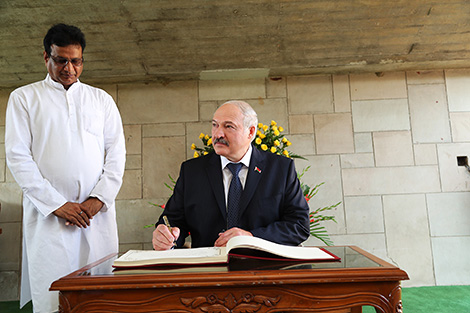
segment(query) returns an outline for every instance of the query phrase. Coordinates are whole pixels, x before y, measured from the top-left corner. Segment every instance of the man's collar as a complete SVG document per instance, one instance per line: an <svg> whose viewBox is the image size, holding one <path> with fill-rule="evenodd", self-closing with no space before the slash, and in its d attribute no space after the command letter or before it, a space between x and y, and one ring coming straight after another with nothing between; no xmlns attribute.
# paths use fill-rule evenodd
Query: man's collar
<svg viewBox="0 0 470 313"><path fill-rule="evenodd" d="M57 89L67 91L62 84L55 81L51 78L49 73L48 73L45 80L47 84L48 84L54 88ZM77 88L80 84L79 78L78 80L77 78L77 82L74 83L69 87L68 91L69 90Z"/></svg>
<svg viewBox="0 0 470 313"><path fill-rule="evenodd" d="M241 160L238 162L236 163L242 163L247 167L249 168L250 160L251 160L252 152L253 148L251 144L250 145L247 151ZM220 156L222 168L223 170L228 163L234 163L230 161L224 156Z"/></svg>

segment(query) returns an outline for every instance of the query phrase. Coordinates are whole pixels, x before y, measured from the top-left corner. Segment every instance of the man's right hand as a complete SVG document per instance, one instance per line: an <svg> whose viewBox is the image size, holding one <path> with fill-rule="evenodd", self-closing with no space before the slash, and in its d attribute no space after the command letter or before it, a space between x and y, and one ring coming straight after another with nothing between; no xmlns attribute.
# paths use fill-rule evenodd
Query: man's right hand
<svg viewBox="0 0 470 313"><path fill-rule="evenodd" d="M153 233L152 243L155 250L168 250L175 246L175 243L178 238L180 234L180 229L177 227L172 227L172 233L167 226L163 224L159 224Z"/></svg>
<svg viewBox="0 0 470 313"><path fill-rule="evenodd" d="M90 219L92 216L87 215L89 214L86 210L81 204L77 203L68 202L53 212L53 214L57 216L66 220L70 224L76 225L77 227L81 227L85 228L90 225Z"/></svg>

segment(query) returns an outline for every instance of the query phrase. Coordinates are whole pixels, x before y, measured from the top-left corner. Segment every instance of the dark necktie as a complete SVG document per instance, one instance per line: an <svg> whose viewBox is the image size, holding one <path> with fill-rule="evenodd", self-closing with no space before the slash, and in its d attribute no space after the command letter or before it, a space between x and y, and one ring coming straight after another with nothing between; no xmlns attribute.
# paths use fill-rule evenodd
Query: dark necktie
<svg viewBox="0 0 470 313"><path fill-rule="evenodd" d="M239 205L242 192L242 186L238 175L243 165L242 163L230 163L226 165L232 173L232 178L229 189L228 196L228 200L227 225L228 229L233 228L231 227L239 226Z"/></svg>

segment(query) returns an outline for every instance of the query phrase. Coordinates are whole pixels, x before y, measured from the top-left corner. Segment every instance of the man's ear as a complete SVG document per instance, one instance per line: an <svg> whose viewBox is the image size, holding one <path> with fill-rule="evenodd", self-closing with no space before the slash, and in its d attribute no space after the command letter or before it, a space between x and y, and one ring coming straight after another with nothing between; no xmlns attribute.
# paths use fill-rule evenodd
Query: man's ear
<svg viewBox="0 0 470 313"><path fill-rule="evenodd" d="M49 57L46 51L44 51L43 54L45 63L47 64L47 63L49 59Z"/></svg>
<svg viewBox="0 0 470 313"><path fill-rule="evenodd" d="M249 139L252 140L254 139L256 132L256 128L255 126L251 126L250 128L249 126Z"/></svg>

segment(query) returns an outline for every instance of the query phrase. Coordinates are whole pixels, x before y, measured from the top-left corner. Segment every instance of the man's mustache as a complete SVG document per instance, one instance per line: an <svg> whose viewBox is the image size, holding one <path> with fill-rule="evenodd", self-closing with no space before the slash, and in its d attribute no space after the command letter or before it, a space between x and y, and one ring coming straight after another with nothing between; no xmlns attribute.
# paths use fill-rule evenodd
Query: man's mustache
<svg viewBox="0 0 470 313"><path fill-rule="evenodd" d="M213 140L213 143L214 145L218 143L225 144L223 145L229 146L228 140L227 142L224 138L220 137L222 138L217 138Z"/></svg>

